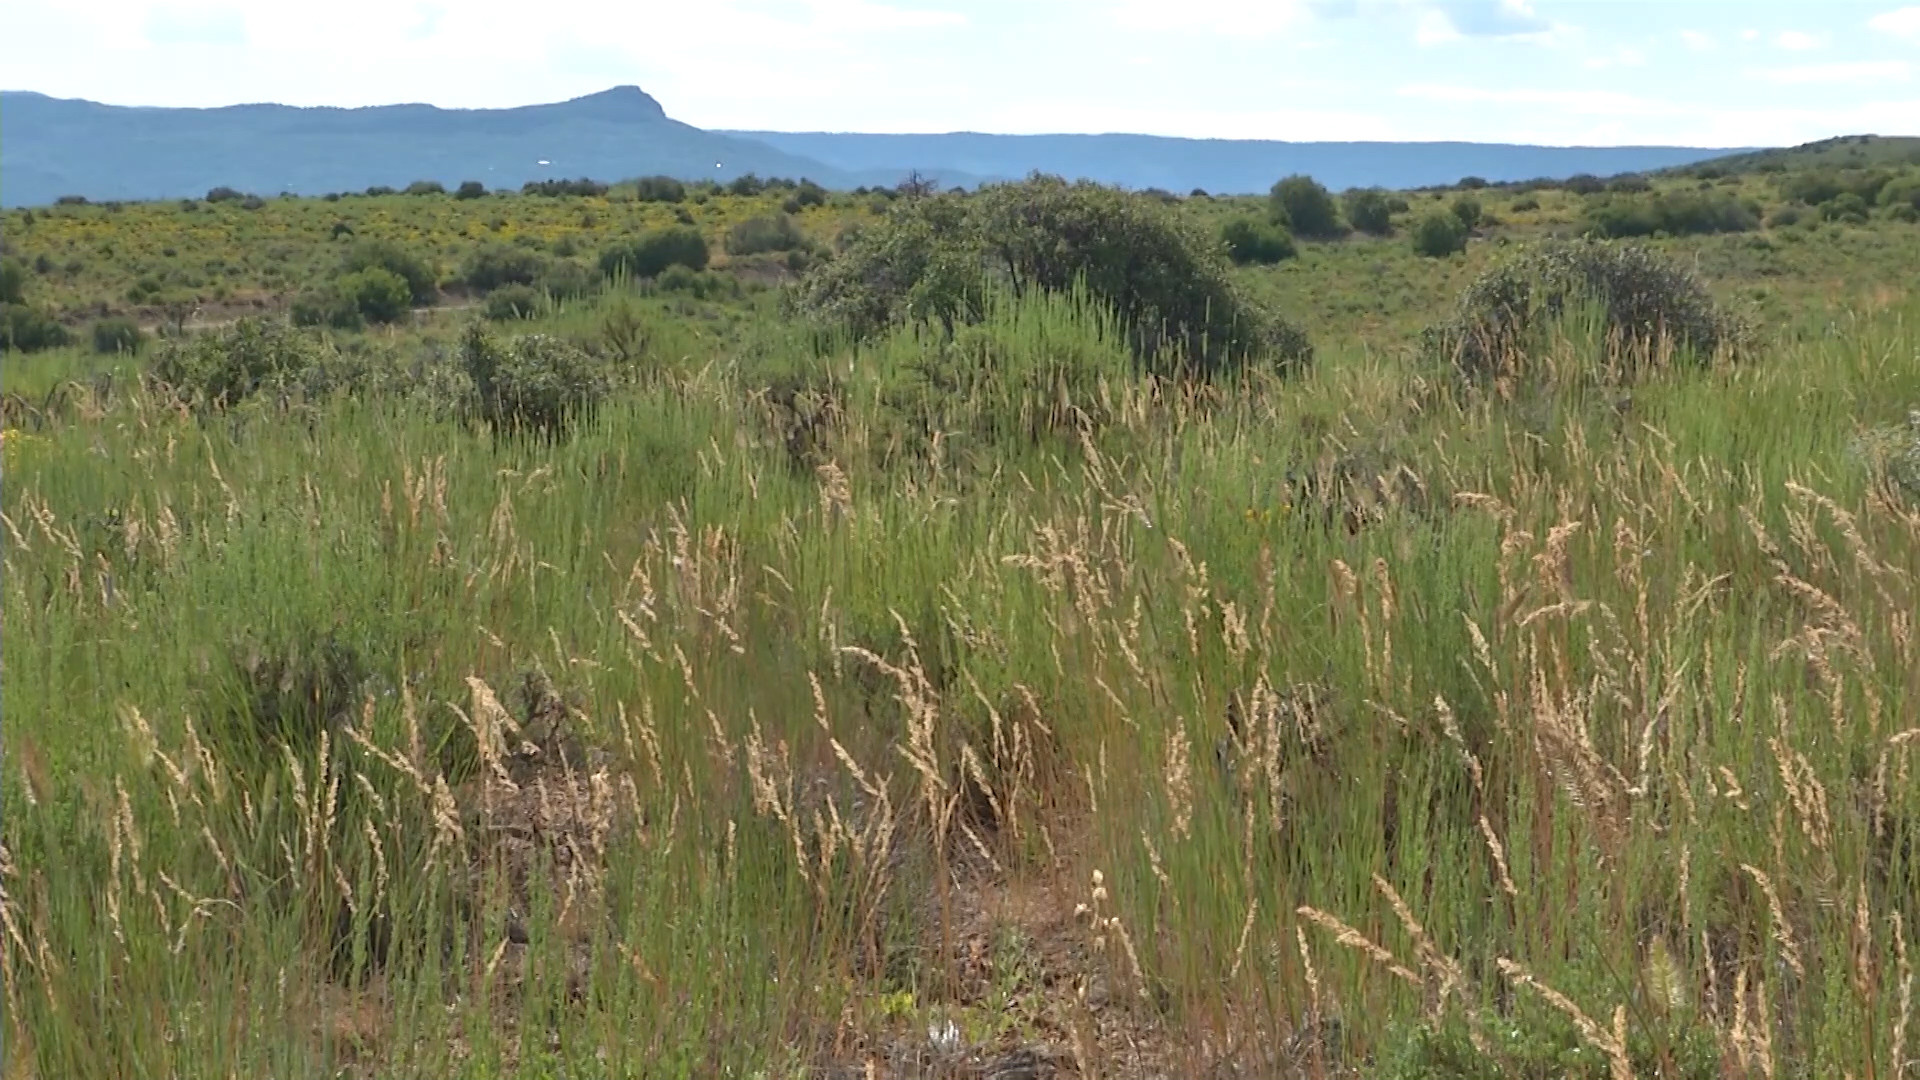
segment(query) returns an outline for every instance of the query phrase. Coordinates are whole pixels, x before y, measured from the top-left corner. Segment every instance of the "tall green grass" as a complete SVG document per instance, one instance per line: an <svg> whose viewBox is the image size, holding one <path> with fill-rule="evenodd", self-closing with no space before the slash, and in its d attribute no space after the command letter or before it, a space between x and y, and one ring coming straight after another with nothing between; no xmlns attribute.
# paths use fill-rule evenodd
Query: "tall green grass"
<svg viewBox="0 0 1920 1080"><path fill-rule="evenodd" d="M1527 398L1476 393L1400 354L1334 353L1308 372L1201 391L1138 381L1103 314L1056 297L1007 305L958 342L910 330L857 354L766 322L724 346L690 326L660 332L677 355L555 445L505 441L374 398L287 417L256 406L195 418L125 388L6 451L4 871L9 1077L791 1075L813 1066L927 1054L927 1023L957 1015L969 1049L1051 1040L1083 1075L1126 1075L1148 1054L1177 1069L1231 1062L1264 1075L1900 1076L1920 1051L1910 1018L1920 867L1915 864L1920 519L1857 449L1920 399L1920 311L1886 310L1732 368L1654 372L1625 387L1565 386ZM771 372L800 372L837 396L824 435L799 457L756 395ZM983 990L975 946L1015 973ZM1573 336L1566 362L1604 347Z"/></svg>

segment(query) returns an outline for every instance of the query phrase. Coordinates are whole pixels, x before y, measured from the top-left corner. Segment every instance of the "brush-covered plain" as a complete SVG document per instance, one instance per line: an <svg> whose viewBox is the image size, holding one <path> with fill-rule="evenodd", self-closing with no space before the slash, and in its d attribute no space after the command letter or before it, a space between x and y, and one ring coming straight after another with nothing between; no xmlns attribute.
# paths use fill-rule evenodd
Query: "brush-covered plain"
<svg viewBox="0 0 1920 1080"><path fill-rule="evenodd" d="M848 256L910 196L838 193L786 207L798 188L685 197L438 194L47 209L7 215L8 254L30 269L19 302L66 326L125 315L142 335L7 356L1 925L7 1078L817 1076L1916 1077L1915 963L1920 944L1920 373L1920 233L1889 200L1797 202L1786 174L1739 173L1584 193L1561 186L1402 193L1384 234L1297 241L1293 258L1230 269L1236 290L1305 327L1312 363L1241 366L1209 382L1147 372L1113 304L1087 290L987 289L956 325L912 320L857 340L806 321L784 280ZM1709 355L1666 338L1626 341L1591 307L1561 310L1495 378L1476 378L1420 342L1478 276L1551 235L1593 229L1596 205L1702 188L1761 204L1743 230L1647 240L1692 270L1745 331ZM327 274L385 289L343 253L377 239L427 267L430 310L355 328L168 316L146 300L285 308ZM650 276L605 253L649 230L700 229L713 256ZM1287 225L1268 200L1138 196L1208 238L1239 217ZM1408 235L1436 207L1472 231L1462 253L1424 258ZM492 290L526 286L527 307L458 308L476 268Z"/></svg>

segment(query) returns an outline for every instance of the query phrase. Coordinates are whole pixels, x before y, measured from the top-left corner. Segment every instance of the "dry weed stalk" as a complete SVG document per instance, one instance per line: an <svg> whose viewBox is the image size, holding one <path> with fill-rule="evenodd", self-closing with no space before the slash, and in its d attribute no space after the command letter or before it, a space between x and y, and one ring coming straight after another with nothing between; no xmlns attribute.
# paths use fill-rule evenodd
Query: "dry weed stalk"
<svg viewBox="0 0 1920 1080"><path fill-rule="evenodd" d="M1624 1004L1615 1008L1611 1030L1602 1027L1566 996L1540 980L1522 964L1505 957L1496 959L1497 966L1511 982L1532 988L1553 1006L1571 1019L1587 1043L1607 1056L1613 1080L1633 1080L1634 1071L1626 1049L1626 1012Z"/></svg>

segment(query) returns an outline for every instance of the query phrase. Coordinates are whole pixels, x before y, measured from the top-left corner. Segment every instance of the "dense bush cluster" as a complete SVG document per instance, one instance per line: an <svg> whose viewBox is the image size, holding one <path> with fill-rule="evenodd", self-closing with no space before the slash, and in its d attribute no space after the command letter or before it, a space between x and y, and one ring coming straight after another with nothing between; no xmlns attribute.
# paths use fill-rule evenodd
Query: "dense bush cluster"
<svg viewBox="0 0 1920 1080"><path fill-rule="evenodd" d="M575 180L559 179L537 181L530 181L522 185L522 194L527 195L554 197L594 197L607 195L609 185L583 177Z"/></svg>
<svg viewBox="0 0 1920 1080"><path fill-rule="evenodd" d="M551 336L535 334L500 342L479 326L470 327L461 344L461 364L477 395L478 414L503 435L529 434L549 438L558 436L577 420L591 416L607 393L611 383L603 364L572 344Z"/></svg>
<svg viewBox="0 0 1920 1080"><path fill-rule="evenodd" d="M1703 360L1721 349L1741 346L1747 332L1743 322L1722 308L1702 282L1683 267L1642 246L1590 240L1544 242L1482 275L1463 293L1453 319L1428 329L1422 337L1424 352L1474 378L1497 378L1519 374L1563 318L1596 314L1613 350L1610 361L1632 368L1669 343Z"/></svg>
<svg viewBox="0 0 1920 1080"><path fill-rule="evenodd" d="M224 409L264 394L275 397L317 396L349 379L344 376L347 361L327 344L284 323L245 318L233 325L187 338L165 340L154 359L151 370L155 378L184 401L199 408Z"/></svg>
<svg viewBox="0 0 1920 1080"><path fill-rule="evenodd" d="M676 204L686 200L686 186L680 181L668 176L652 176L638 179L635 183L635 200L642 202L652 202Z"/></svg>
<svg viewBox="0 0 1920 1080"><path fill-rule="evenodd" d="M698 229L690 226L676 226L646 232L631 240L608 247L600 256L599 265L603 276L612 277L623 274L638 278L654 278L671 266L680 265L696 271L706 268L710 255L706 239Z"/></svg>
<svg viewBox="0 0 1920 1080"><path fill-rule="evenodd" d="M991 282L1019 293L1066 291L1080 285L1112 309L1129 335L1135 354L1154 371L1177 366L1208 375L1262 356L1284 365L1307 361L1312 353L1301 332L1257 307L1234 287L1221 246L1159 201L1086 182L1070 184L1058 178L1037 176L1026 181L987 187L968 199L951 194L903 199L883 221L862 231L840 257L808 273L794 299L800 311L814 320L868 337L902 322L937 320L949 329L980 318Z"/></svg>
<svg viewBox="0 0 1920 1080"><path fill-rule="evenodd" d="M1228 220L1222 227L1221 236L1229 257L1237 265L1271 265L1297 256L1297 246L1284 226L1249 215Z"/></svg>
<svg viewBox="0 0 1920 1080"><path fill-rule="evenodd" d="M90 333L94 352L106 355L131 354L138 353L145 344L146 336L136 321L124 316L114 316L98 320L92 325Z"/></svg>
<svg viewBox="0 0 1920 1080"><path fill-rule="evenodd" d="M0 259L0 352L31 352L62 347L71 342L71 335L63 325L42 309L28 303L25 291L30 271L15 259Z"/></svg>
<svg viewBox="0 0 1920 1080"><path fill-rule="evenodd" d="M1342 196L1347 219L1355 229L1371 235L1384 236L1392 234L1392 198L1385 192L1376 188L1350 190Z"/></svg>
<svg viewBox="0 0 1920 1080"><path fill-rule="evenodd" d="M1469 230L1457 213L1435 209L1422 215L1412 232L1412 246L1416 254L1431 258L1444 258L1464 250L1468 242Z"/></svg>
<svg viewBox="0 0 1920 1080"><path fill-rule="evenodd" d="M461 265L458 279L469 288L484 293L509 285L530 286L540 279L546 269L546 260L537 252L510 244L489 242L472 249Z"/></svg>
<svg viewBox="0 0 1920 1080"><path fill-rule="evenodd" d="M1287 228L1295 235L1308 238L1323 239L1340 236L1346 231L1334 199L1328 190L1309 176L1295 175L1279 180L1269 192L1270 213L1274 222Z"/></svg>
<svg viewBox="0 0 1920 1080"><path fill-rule="evenodd" d="M808 241L790 214L782 212L777 214L761 215L739 223L729 230L724 241L725 251L730 255L745 255L802 250L808 247Z"/></svg>
<svg viewBox="0 0 1920 1080"><path fill-rule="evenodd" d="M1651 237L1660 234L1679 236L1751 231L1760 224L1759 207L1727 194L1690 191L1673 191L1647 197L1608 198L1589 204L1584 216L1587 231L1597 237L1609 239Z"/></svg>
<svg viewBox="0 0 1920 1080"><path fill-rule="evenodd" d="M343 274L349 275L377 267L405 282L408 300L413 304L423 306L433 304L438 294L437 273L424 257L390 240L362 240L355 243L345 255L341 268Z"/></svg>

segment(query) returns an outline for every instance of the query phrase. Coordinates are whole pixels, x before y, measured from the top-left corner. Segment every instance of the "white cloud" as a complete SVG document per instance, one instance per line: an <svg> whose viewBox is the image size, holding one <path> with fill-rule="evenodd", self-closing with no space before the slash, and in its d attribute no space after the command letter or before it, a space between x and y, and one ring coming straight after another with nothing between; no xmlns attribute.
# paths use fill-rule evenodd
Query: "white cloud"
<svg viewBox="0 0 1920 1080"><path fill-rule="evenodd" d="M1756 73L1760 78L1777 85L1858 85L1908 81L1912 76L1914 66L1904 61L1856 61L1838 63L1803 65L1762 70Z"/></svg>
<svg viewBox="0 0 1920 1080"><path fill-rule="evenodd" d="M1920 42L1920 6L1909 6L1883 13L1868 20L1868 25L1871 29L1905 39Z"/></svg>
<svg viewBox="0 0 1920 1080"><path fill-rule="evenodd" d="M1583 65L1586 69L1598 71L1616 68L1633 68L1644 67L1648 61L1647 54L1638 48L1623 47L1612 54L1590 58Z"/></svg>
<svg viewBox="0 0 1920 1080"><path fill-rule="evenodd" d="M1417 83L1401 86L1397 92L1402 97L1449 104L1486 104L1543 106L1576 115L1655 116L1683 114L1688 111L1682 106L1616 91L1592 90L1494 89L1446 84Z"/></svg>
<svg viewBox="0 0 1920 1080"><path fill-rule="evenodd" d="M1317 13L1306 0L1188 0L1172 4L1164 0L1121 0L1110 16L1116 24L1130 30L1157 32L1196 32L1237 35L1268 35L1298 27Z"/></svg>
<svg viewBox="0 0 1920 1080"><path fill-rule="evenodd" d="M1750 28L1742 31L1740 35L1741 40L1747 42L1757 41L1761 35L1759 30Z"/></svg>
<svg viewBox="0 0 1920 1080"><path fill-rule="evenodd" d="M1680 39L1689 50L1698 53L1710 52L1717 48L1717 40L1710 35L1696 30L1681 30L1679 34Z"/></svg>
<svg viewBox="0 0 1920 1080"><path fill-rule="evenodd" d="M1446 44L1471 39L1490 39L1550 44L1573 28L1541 18L1531 0L1407 0L1402 4L1420 12L1415 31L1415 41L1422 46Z"/></svg>
<svg viewBox="0 0 1920 1080"><path fill-rule="evenodd" d="M1779 33L1773 40L1777 46L1788 51L1808 51L1818 49L1825 45L1825 38L1801 31L1790 30Z"/></svg>
<svg viewBox="0 0 1920 1080"><path fill-rule="evenodd" d="M983 128L1005 134L1055 134L1065 132L1112 132L1204 138L1303 141L1390 141L1424 137L1410 132L1383 115L1365 111L1335 109L1251 110L1241 111L1200 108L1132 108L1103 101L1096 96L1083 100L1030 100L988 111L981 119Z"/></svg>

